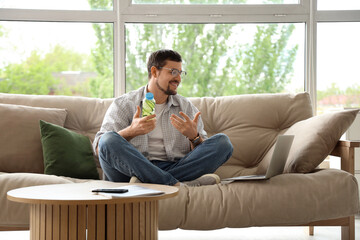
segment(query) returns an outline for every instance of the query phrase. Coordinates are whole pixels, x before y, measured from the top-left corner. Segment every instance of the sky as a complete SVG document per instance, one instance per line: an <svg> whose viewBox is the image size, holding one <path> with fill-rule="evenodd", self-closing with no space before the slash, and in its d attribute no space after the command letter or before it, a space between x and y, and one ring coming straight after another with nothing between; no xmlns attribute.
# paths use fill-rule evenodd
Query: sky
<svg viewBox="0 0 360 240"><path fill-rule="evenodd" d="M33 50L38 50L44 53L49 52L51 48L57 44L60 44L80 53L84 53L89 54L92 47L94 47L97 39L96 39L91 23L60 23L38 22L0 22L0 24L4 27L6 31L9 31L7 36L0 39L0 67L4 65L4 60L9 63L20 62L28 57Z"/></svg>
<svg viewBox="0 0 360 240"><path fill-rule="evenodd" d="M318 50L317 59L318 85L319 89L323 89L327 87L329 82L336 82L340 88L344 89L345 87L357 84L360 86L360 75L359 71L360 61L360 22L355 23L322 23L318 24L318 41L317 46Z"/></svg>
<svg viewBox="0 0 360 240"><path fill-rule="evenodd" d="M318 0L318 10L360 10L360 1L358 0Z"/></svg>
<svg viewBox="0 0 360 240"><path fill-rule="evenodd" d="M92 26L90 23L59 23L37 22L33 23L21 22L0 22L5 28L9 32L7 38L0 38L0 67L3 67L7 63L20 62L28 57L33 49L39 49L44 53L48 52L51 48L57 44L60 44L81 53L89 54L91 48L95 46L96 40ZM42 9L61 9L66 10L70 9L75 10L89 10L90 8L87 0L50 0L0 0L0 7L14 8L20 6L25 9L37 8Z"/></svg>

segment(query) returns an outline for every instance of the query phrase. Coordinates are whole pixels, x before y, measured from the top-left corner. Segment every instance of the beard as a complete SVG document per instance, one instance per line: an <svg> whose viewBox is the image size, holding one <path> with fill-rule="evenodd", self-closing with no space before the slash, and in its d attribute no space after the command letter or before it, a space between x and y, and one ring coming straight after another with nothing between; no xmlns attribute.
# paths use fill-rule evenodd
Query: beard
<svg viewBox="0 0 360 240"><path fill-rule="evenodd" d="M158 88L160 90L167 95L176 95L177 93L177 91L175 90L171 90L169 85L168 84L167 89L162 88L159 84L158 81L158 80L156 80L156 85ZM174 81L170 81L169 84L172 82Z"/></svg>

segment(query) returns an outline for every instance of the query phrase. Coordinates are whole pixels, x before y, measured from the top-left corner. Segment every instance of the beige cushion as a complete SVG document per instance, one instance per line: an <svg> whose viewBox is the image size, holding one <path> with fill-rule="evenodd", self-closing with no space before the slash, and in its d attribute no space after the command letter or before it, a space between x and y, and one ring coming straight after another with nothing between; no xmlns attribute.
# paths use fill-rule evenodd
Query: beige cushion
<svg viewBox="0 0 360 240"><path fill-rule="evenodd" d="M204 230L228 227L271 226L296 225L321 220L339 218L353 215L359 211L358 188L357 182L354 176L346 172L332 169L327 169L308 174L283 174L264 181L237 182L229 184L221 184L199 187L181 187L179 193L176 197L159 201L159 230L169 230L178 228ZM41 174L18 173L6 174L0 173L1 186L0 191L0 226L25 227L29 226L28 204L12 202L6 199L6 192L16 188L47 184L86 182L73 179ZM336 192L336 194L328 194Z"/></svg>
<svg viewBox="0 0 360 240"><path fill-rule="evenodd" d="M4 93L0 93L0 103L12 104L48 108L66 109L67 113L66 120L63 127L89 137L93 141L95 135L100 128L105 114L110 104L112 103L113 99L103 99L74 96L43 95L8 94Z"/></svg>
<svg viewBox="0 0 360 240"><path fill-rule="evenodd" d="M285 169L285 172L292 172L307 173L312 171L329 155L336 145L338 141L344 133L350 126L354 120L359 110L346 110L342 111L329 113L313 117L296 123L285 132L286 135L295 135L294 141L291 149L289 155Z"/></svg>
<svg viewBox="0 0 360 240"><path fill-rule="evenodd" d="M43 173L44 168L40 136L39 121L40 119L63 127L67 115L66 110L62 109L30 107L18 105L4 104L0 104L0 144L1 148L0 161L0 172L20 172Z"/></svg>

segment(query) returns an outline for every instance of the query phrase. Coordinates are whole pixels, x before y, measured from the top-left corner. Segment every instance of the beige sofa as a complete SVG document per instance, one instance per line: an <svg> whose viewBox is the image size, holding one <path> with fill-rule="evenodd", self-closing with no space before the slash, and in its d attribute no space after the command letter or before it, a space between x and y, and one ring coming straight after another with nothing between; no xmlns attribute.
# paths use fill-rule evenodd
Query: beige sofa
<svg viewBox="0 0 360 240"><path fill-rule="evenodd" d="M217 229L226 227L235 228L258 226L342 226L342 239L354 239L354 216L359 210L358 184L354 176L354 149L359 143L338 140L355 118L357 111L350 110L331 113L313 117L310 99L307 93L297 94L261 94L211 98L190 98L202 113L205 129L210 136L221 131L229 136L234 147L233 157L217 171L221 178L250 174L265 173L273 150L276 137L281 134L295 134L295 139L283 174L264 181L237 182L200 187L181 187L178 197L160 201L159 214L159 230L166 230L179 228L200 230ZM96 99L79 97L0 94L0 159L0 230L28 229L29 225L28 205L11 202L6 199L6 192L15 188L36 185L62 183L71 183L102 180L88 180L43 174L44 169L38 121L41 119L59 125L93 139L101 125L103 117L112 99ZM341 158L341 170L316 168L330 153Z"/></svg>

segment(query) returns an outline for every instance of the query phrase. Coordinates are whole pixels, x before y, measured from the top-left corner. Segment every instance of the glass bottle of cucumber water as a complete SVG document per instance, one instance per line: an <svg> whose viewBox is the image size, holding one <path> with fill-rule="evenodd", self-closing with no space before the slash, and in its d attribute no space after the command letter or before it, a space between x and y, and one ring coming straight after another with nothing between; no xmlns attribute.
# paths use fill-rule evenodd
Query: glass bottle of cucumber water
<svg viewBox="0 0 360 240"><path fill-rule="evenodd" d="M155 101L154 96L151 92L147 92L146 95L145 99L143 100L142 117L144 117L155 114Z"/></svg>

